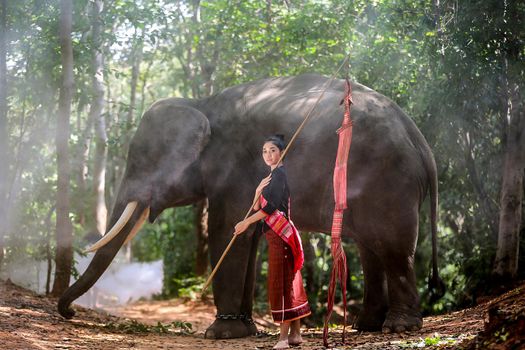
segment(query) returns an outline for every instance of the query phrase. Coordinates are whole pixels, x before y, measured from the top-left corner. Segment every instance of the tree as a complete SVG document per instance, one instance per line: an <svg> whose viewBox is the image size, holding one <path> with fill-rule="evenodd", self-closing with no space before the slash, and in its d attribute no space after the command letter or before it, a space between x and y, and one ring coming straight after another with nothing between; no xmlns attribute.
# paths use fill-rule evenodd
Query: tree
<svg viewBox="0 0 525 350"><path fill-rule="evenodd" d="M442 246L451 270L450 284L455 286L453 293L457 303L470 302L478 296L495 286L487 282L491 273L501 282L510 282L514 272L499 276L495 271L497 265L518 262L519 229L522 206L522 184L523 162L520 158L523 151L522 132L525 126L516 112L524 107L519 95L523 88L523 43L516 39L523 36L523 3L473 0L464 2L434 1L434 27L425 32L427 52L429 64L428 70L419 70L417 82L417 92L413 94L419 123L434 149L440 174L441 190L441 215L443 226Z"/></svg>
<svg viewBox="0 0 525 350"><path fill-rule="evenodd" d="M101 18L101 14L104 4L104 0L94 0L92 3L91 19L92 23L92 67L93 71L92 76L93 98L90 110L90 118L93 122L96 138L95 159L93 179L93 185L96 201L95 215L96 223L96 228L102 236L106 230L107 211L105 195L105 184L107 153L107 138L105 117L103 113L104 103L104 84L103 57L101 37L102 25Z"/></svg>
<svg viewBox="0 0 525 350"><path fill-rule="evenodd" d="M62 80L60 91L58 117L56 133L57 165L57 177L56 226L56 236L57 244L55 260L56 266L55 278L52 291L52 295L59 296L69 285L73 258L72 239L72 227L69 216L70 208L69 188L70 174L69 154L70 120L72 97L74 87L73 64L73 54L71 34L72 30L72 0L61 0L60 5L59 35L60 39L62 72Z"/></svg>
<svg viewBox="0 0 525 350"><path fill-rule="evenodd" d="M7 194L7 185L9 164L8 159L8 144L7 121L7 73L6 58L7 6L7 0L1 0L0 5L0 162L1 166L0 169L0 268L1 270L4 254L4 242L6 214L7 208L6 204Z"/></svg>
<svg viewBox="0 0 525 350"><path fill-rule="evenodd" d="M508 283L516 278L518 270L519 244L519 237L522 218L523 182L525 163L525 105L522 95L523 83L525 76L525 68L523 62L525 54L523 40L525 20L525 5L512 1L510 3L504 2L501 15L501 23L502 69L502 116L506 135L505 154L500 202L498 241L493 273L499 281Z"/></svg>

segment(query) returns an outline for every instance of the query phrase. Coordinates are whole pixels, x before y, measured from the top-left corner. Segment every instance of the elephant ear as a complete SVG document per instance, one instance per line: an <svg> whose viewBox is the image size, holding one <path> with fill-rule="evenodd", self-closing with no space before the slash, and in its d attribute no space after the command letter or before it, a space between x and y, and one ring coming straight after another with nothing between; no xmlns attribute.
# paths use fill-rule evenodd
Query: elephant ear
<svg viewBox="0 0 525 350"><path fill-rule="evenodd" d="M210 124L208 118L200 111L190 106L182 104L177 104L178 101L167 99L156 102L144 115L130 145L127 163L127 182L139 182L136 187L144 183L144 179L149 179L152 185L168 186L172 183L178 181L186 170L199 159L200 155L210 138Z"/></svg>
<svg viewBox="0 0 525 350"><path fill-rule="evenodd" d="M185 166L197 160L201 152L208 142L210 137L210 126L208 118L200 111L190 106L184 105L178 105L169 100L161 100L153 105L144 116L133 142L136 144L136 148L144 147L143 152L147 152L150 161L171 162L175 162L179 170ZM131 148L135 147L132 143ZM143 146L148 144L147 148Z"/></svg>
<svg viewBox="0 0 525 350"><path fill-rule="evenodd" d="M199 164L201 153L210 139L210 124L208 118L196 108L167 99L157 102L145 113L134 137L129 152L126 183L132 193L128 197L136 198L133 194L138 188L146 194L140 197L147 198L151 205L150 222L166 208L190 203L197 198L202 197L203 187Z"/></svg>
<svg viewBox="0 0 525 350"><path fill-rule="evenodd" d="M186 106L177 106L176 110L177 119L181 119L182 123L182 131L178 130L177 137L181 138L181 141L183 146L181 150L182 156L187 156L190 161L195 161L199 158L200 154L208 142L211 134L210 124L208 118L200 111L192 107Z"/></svg>

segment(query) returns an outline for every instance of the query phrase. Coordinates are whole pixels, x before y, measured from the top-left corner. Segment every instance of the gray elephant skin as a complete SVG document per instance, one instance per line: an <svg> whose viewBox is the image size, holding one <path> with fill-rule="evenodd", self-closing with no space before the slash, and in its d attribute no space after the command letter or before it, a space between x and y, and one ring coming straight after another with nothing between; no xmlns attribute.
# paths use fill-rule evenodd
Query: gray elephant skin
<svg viewBox="0 0 525 350"><path fill-rule="evenodd" d="M67 319L75 316L70 304L89 289L105 271L143 211L149 207L149 221L153 222L164 209L193 203L207 197L209 201L209 245L211 265L215 265L232 237L234 224L242 219L249 207L257 184L269 171L260 157L265 137L280 132L289 140L317 99L328 78L314 74L306 74L294 77L270 78L228 88L213 96L202 99L167 98L157 101L145 112L130 145L125 172L108 225L113 226L129 202L137 201L138 205L130 220L115 238L97 251L85 273L61 296L58 305L59 313ZM414 258L418 233L419 211L428 190L430 194L434 274L431 282L438 283L436 267L436 226L437 184L436 165L430 148L412 120L390 99L360 84L352 83L352 99L353 137L348 165L348 209L345 213L343 233L351 236L358 248L363 269L365 286L363 308L353 326L363 331L403 332L422 328L422 322L414 270ZM340 103L344 94L344 80L335 79L315 109L310 120L292 147L285 161L292 197L291 208L293 221L300 230L329 233L334 205L332 178L338 140L336 132L342 120L344 108ZM207 338L233 338L254 334L256 329L251 320L255 278L255 257L260 236L253 229L237 239L213 280L213 295L218 315L236 315L227 319L218 317L205 333Z"/></svg>

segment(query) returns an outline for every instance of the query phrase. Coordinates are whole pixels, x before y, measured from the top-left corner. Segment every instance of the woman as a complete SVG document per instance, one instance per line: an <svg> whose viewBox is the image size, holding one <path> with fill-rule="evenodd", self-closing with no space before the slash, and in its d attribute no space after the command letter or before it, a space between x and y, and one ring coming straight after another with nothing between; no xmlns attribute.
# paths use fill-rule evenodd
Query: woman
<svg viewBox="0 0 525 350"><path fill-rule="evenodd" d="M262 154L264 160L271 170L271 174L262 180L256 190L254 200L255 204L253 208L256 212L235 226L235 235L241 234L253 223L263 220L263 232L265 232L269 247L268 292L272 315L274 322L280 323L280 337L273 349L284 349L292 345L298 345L302 343L300 331L300 319L309 315L310 311L300 272L304 259L299 233L293 225L289 217L289 200L290 196L284 167L278 162L284 147L284 139L282 135L275 135L267 139L263 145Z"/></svg>

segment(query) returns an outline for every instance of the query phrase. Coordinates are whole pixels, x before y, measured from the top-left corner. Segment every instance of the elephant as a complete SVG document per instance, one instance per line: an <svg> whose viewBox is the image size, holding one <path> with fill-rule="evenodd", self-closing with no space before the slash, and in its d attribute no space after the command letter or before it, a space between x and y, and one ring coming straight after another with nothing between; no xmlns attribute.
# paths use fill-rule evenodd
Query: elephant
<svg viewBox="0 0 525 350"><path fill-rule="evenodd" d="M313 107L329 78L317 74L304 74L299 76L268 78L227 88L215 95L201 99L169 98L158 100L144 113L130 144L125 171L109 221L109 227L115 226L111 235L98 249L86 271L63 293L58 303L59 314L68 319L75 316L70 304L90 288L107 268L121 246L135 234L146 219L153 222L164 209L191 204L208 197L209 205L209 246L211 266L215 265L232 237L234 224L245 215L260 179L269 173L260 156L264 138L275 133L284 134L288 141L309 110ZM433 255L433 287L442 282L437 275L436 251L437 171L432 151L413 121L392 100L365 86L352 81L352 99L353 137L347 169L348 186L347 195L349 209L344 213L343 234L350 235L357 246L364 275L364 306L353 325L360 331L400 332L421 329L422 323L414 267L414 258L418 234L419 211L428 191L430 196ZM344 109L340 102L344 94L344 79L334 79L313 112L311 118L291 148L284 162L291 191L291 216L296 226L303 231L330 233L334 205L332 177L338 142L336 132L342 120ZM237 238L213 280L213 296L217 311L216 320L206 329L206 338L235 338L254 334L257 330L251 318L255 281L255 259L260 235L253 230ZM123 212L127 213L125 221L120 217Z"/></svg>

